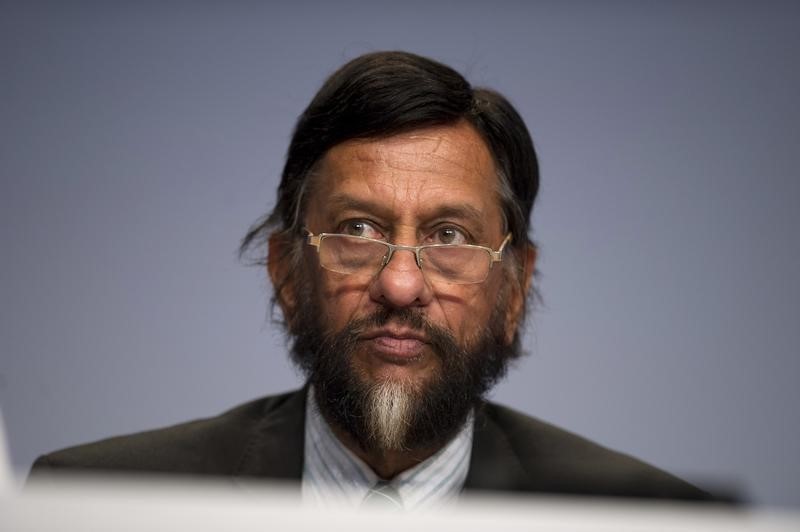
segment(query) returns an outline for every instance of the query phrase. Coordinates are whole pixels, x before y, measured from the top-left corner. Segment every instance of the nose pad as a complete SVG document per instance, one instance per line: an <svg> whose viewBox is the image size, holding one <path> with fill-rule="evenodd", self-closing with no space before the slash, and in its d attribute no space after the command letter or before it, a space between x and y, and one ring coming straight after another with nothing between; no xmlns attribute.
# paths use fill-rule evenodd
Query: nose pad
<svg viewBox="0 0 800 532"><path fill-rule="evenodd" d="M414 249L400 247L395 249L391 249L383 256L381 264L381 271L389 264L397 251L403 251L411 253L413 256L414 263L419 270L423 269L422 268L422 259L418 255ZM398 270L401 271L411 271L409 270Z"/></svg>
<svg viewBox="0 0 800 532"><path fill-rule="evenodd" d="M392 251L411 253L414 257L408 258L402 256L394 257L395 253L387 254L383 261L383 266L370 287L370 294L373 300L395 307L403 307L413 305L425 305L431 300L431 292L424 277L424 273L420 268L413 249L406 249L400 248Z"/></svg>

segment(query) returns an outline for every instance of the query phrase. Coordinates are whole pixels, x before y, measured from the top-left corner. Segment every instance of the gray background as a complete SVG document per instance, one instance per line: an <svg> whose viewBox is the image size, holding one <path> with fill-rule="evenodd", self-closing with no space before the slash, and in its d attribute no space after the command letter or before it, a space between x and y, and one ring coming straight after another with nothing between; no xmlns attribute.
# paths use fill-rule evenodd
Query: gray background
<svg viewBox="0 0 800 532"><path fill-rule="evenodd" d="M237 264L236 244L250 223L270 206L293 122L325 77L343 62L365 51L400 48L428 55L454 66L475 83L494 87L509 96L528 122L541 157L543 184L533 234L541 245L540 285L545 301L531 317L524 343L530 354L494 393L494 398L701 483L735 485L761 504L800 507L800 358L800 307L797 156L800 145L799 3L795 2L408 2L267 3L263 2L175 3L3 3L0 15L0 310L0 392L14 466L23 474L36 454L71 444L217 413L238 402L298 385L300 378L286 359L281 331L268 321L268 287L263 272Z"/></svg>

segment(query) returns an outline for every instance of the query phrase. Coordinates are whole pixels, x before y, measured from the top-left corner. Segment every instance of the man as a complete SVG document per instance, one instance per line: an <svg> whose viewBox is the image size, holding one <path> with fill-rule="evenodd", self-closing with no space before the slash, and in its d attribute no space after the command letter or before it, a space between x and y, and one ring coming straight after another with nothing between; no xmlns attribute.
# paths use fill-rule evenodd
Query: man
<svg viewBox="0 0 800 532"><path fill-rule="evenodd" d="M249 230L240 249L267 267L291 342L291 355L308 377L308 385L299 391L248 403L217 417L72 448L38 458L33 472L56 468L157 472L299 480L303 499L318 504L356 507L373 497L413 510L449 502L464 490L498 490L692 499L708 498L704 492L655 468L503 407L485 402L482 398L520 353L519 334L534 271L536 249L528 237L531 211L538 188L538 165L533 145L523 121L507 100L493 91L473 88L451 68L410 53L371 53L349 62L327 80L298 121L289 149L274 211Z"/></svg>

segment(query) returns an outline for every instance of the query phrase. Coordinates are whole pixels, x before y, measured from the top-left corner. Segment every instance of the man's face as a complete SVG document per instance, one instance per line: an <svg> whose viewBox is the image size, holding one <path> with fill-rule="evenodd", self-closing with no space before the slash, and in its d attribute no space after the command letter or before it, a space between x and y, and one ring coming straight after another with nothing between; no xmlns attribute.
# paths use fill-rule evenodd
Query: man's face
<svg viewBox="0 0 800 532"><path fill-rule="evenodd" d="M470 377L466 374L486 372L483 367L497 363L487 359L493 355L477 351L497 351L496 345L510 346L523 295L504 267L495 265L484 282L473 284L432 283L417 265L412 251L396 251L388 264L373 276L344 275L321 268L313 247L305 246L305 274L299 281L306 289L296 289L294 311L304 315L302 330L296 331L296 348L316 350L315 345L302 341L305 331L313 331L314 342L330 345L333 339L345 334L349 341L330 352L318 356L342 358L335 363L347 365L348 381L371 391L376 385L391 384L431 400L432 388L450 380L453 388L472 386L479 389L503 370L494 366L489 376ZM505 237L494 164L486 145L472 127L463 123L453 126L429 128L382 139L348 141L331 149L317 167L306 211L305 228L314 233L342 233L363 236L409 246L444 243L475 244L497 249ZM455 382L455 364L463 368L460 382ZM458 409L461 419L472 403ZM319 371L327 374L339 371L334 367Z"/></svg>
<svg viewBox="0 0 800 532"><path fill-rule="evenodd" d="M501 209L496 192L497 178L492 159L483 141L469 125L462 125L421 130L380 140L346 142L331 149L321 162L307 209L306 228L314 233L325 232L355 234L410 246L431 243L466 243L484 245L497 250L504 238ZM369 315L381 307L417 309L433 324L449 330L461 347L471 346L488 323L504 280L502 268L493 268L486 282L466 285L430 284L416 264L414 253L400 250L377 276L370 278L348 276L317 268L319 302L328 332L338 332L349 322ZM389 325L365 334L353 363L372 381L391 379L422 382L440 369L440 362L417 333L404 327Z"/></svg>

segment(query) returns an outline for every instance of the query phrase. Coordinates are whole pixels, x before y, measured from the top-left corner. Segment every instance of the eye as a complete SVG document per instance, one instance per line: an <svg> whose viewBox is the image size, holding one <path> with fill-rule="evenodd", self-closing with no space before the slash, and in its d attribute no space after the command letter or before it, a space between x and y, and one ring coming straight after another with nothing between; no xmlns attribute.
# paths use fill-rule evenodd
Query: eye
<svg viewBox="0 0 800 532"><path fill-rule="evenodd" d="M432 244L447 244L460 245L469 243L469 239L463 231L455 227L449 226L437 229L431 236L430 239Z"/></svg>
<svg viewBox="0 0 800 532"><path fill-rule="evenodd" d="M380 239L383 234L370 223L363 220L349 220L342 223L337 231L342 234L356 236L366 237L376 239Z"/></svg>

